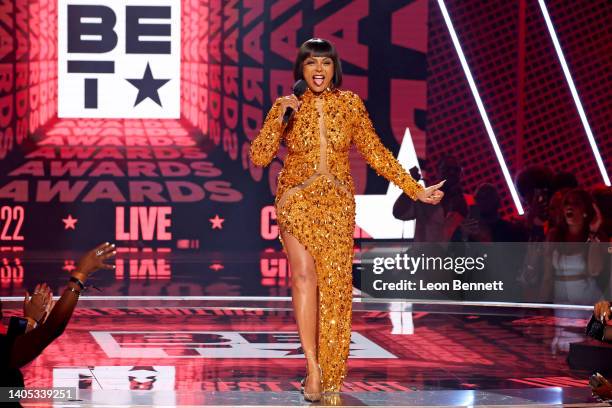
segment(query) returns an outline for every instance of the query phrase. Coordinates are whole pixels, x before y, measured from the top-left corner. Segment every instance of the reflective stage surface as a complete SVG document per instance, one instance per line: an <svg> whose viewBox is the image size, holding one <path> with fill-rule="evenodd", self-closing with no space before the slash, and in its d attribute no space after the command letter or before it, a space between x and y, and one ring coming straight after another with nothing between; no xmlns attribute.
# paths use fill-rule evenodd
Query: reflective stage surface
<svg viewBox="0 0 612 408"><path fill-rule="evenodd" d="M289 406L305 404L299 390L299 380L304 374L305 367L289 302L281 299L228 298L135 300L126 298L88 299L84 295L65 333L23 371L27 387L77 387L79 392L76 401L55 406L183 406L187 405L252 406ZM589 373L569 370L566 360L569 343L583 340L582 332L590 311L433 304L371 303L357 301L354 305L353 334L348 378L341 394L328 396L320 405L370 406L540 406L564 404L568 406L609 406L593 400L588 384ZM18 301L4 301L5 318L20 313Z"/></svg>

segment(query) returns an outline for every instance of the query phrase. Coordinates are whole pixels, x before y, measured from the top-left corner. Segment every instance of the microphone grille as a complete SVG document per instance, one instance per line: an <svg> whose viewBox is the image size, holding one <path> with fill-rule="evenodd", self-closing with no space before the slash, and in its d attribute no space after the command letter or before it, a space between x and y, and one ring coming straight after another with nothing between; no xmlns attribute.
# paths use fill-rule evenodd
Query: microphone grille
<svg viewBox="0 0 612 408"><path fill-rule="evenodd" d="M302 79L299 80L294 83L293 88L293 93L298 97L302 96L306 91L308 87L306 81Z"/></svg>

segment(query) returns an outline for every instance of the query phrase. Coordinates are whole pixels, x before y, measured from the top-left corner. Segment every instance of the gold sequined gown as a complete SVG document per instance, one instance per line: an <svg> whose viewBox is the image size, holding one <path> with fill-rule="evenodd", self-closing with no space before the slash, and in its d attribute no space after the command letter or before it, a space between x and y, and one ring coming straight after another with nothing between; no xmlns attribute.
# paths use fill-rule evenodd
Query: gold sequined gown
<svg viewBox="0 0 612 408"><path fill-rule="evenodd" d="M376 172L397 185L414 200L422 186L415 182L378 138L362 100L353 92L334 89L315 94L309 89L301 98L301 106L285 129L279 122L280 100L276 101L267 116L260 132L250 146L250 158L256 166L267 166L277 154L282 139L289 150L283 168L279 174L275 202L278 223L282 231L292 234L308 250L315 262L319 294L319 323L318 356L323 375L323 389L327 392L339 391L346 374L346 363L349 353L351 330L353 239L355 220L354 186L349 167L349 148L354 143L367 162Z"/></svg>

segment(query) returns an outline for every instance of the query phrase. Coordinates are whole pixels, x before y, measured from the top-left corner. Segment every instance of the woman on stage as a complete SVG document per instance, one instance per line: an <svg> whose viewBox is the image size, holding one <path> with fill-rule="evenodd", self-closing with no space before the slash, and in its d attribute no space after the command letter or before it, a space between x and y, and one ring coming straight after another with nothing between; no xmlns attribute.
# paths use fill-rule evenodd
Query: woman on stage
<svg viewBox="0 0 612 408"><path fill-rule="evenodd" d="M338 53L330 42L320 39L310 39L300 47L294 67L295 80L304 80L309 87L299 99L294 95L278 98L269 112L260 132L251 145L250 158L256 166L267 166L277 154L282 139L289 151L278 177L278 186L274 204L280 229L280 240L289 260L292 276L292 290L293 306L302 346L307 362L307 376L303 383L304 397L309 401L319 401L323 392L339 392L345 375L351 335L353 240L355 221L354 187L349 166L349 149L353 143L376 172L397 185L412 199L437 205L442 198L441 183L425 188L415 182L378 138L361 98L350 91L340 90L342 74ZM282 119L287 108L291 108L295 111L288 125L283 125Z"/></svg>

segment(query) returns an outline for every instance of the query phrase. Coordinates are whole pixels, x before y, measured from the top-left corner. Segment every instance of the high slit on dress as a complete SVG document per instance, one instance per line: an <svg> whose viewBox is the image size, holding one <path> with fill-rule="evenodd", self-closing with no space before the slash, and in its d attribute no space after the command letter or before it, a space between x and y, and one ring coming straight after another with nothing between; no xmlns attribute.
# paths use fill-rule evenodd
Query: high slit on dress
<svg viewBox="0 0 612 408"><path fill-rule="evenodd" d="M354 188L350 172L348 153L353 142L367 161L377 172L398 185L413 199L422 187L416 183L384 146L376 135L361 99L350 91L328 90L316 96L309 90L302 96L300 108L285 130L278 120L280 113L280 100L276 102L268 114L261 131L251 145L250 156L254 164L262 166L269 164L277 152L282 138L288 147L288 154L279 176L275 205L278 223L281 231L292 235L303 245L314 260L318 286L319 310L317 352L323 375L323 391L328 392L340 391L346 372L346 363L349 354L351 330L353 239L355 223L355 209ZM279 233L279 238L285 250L285 245Z"/></svg>

